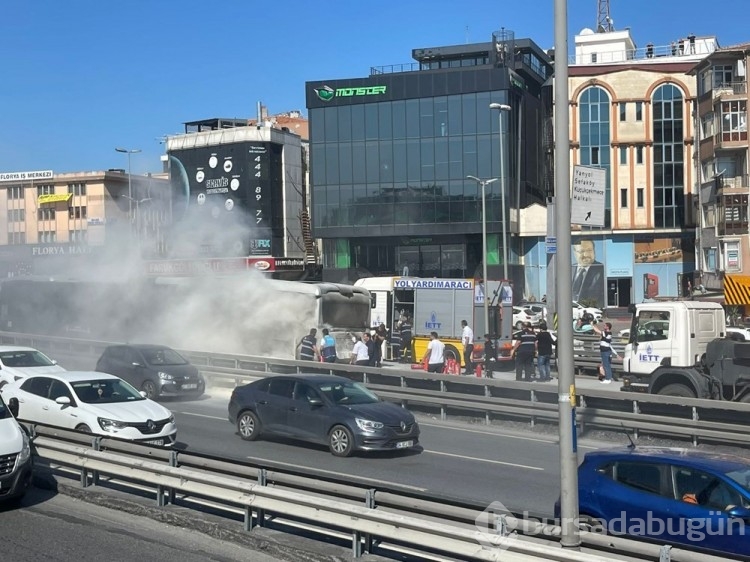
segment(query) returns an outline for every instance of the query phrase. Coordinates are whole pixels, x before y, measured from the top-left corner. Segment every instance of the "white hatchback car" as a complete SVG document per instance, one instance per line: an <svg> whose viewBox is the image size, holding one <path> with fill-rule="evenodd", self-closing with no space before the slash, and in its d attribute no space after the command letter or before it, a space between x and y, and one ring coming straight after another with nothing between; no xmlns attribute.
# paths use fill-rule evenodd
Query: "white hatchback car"
<svg viewBox="0 0 750 562"><path fill-rule="evenodd" d="M593 307L586 307L579 303L575 301L572 302L573 312L573 319L576 320L580 318L585 314L590 314L594 319L596 323L601 322L603 317L603 312L601 309Z"/></svg>
<svg viewBox="0 0 750 562"><path fill-rule="evenodd" d="M31 347L9 346L0 346L0 388L8 383L23 379L29 375L65 372L65 369L41 352Z"/></svg>
<svg viewBox="0 0 750 562"><path fill-rule="evenodd" d="M168 446L174 444L176 437L176 428L173 414L161 405L145 397L128 383L113 375L97 372L66 371L61 373L31 376L4 386L1 391L4 401L10 405L13 400L17 400L19 419L26 421L92 433L150 444Z"/></svg>

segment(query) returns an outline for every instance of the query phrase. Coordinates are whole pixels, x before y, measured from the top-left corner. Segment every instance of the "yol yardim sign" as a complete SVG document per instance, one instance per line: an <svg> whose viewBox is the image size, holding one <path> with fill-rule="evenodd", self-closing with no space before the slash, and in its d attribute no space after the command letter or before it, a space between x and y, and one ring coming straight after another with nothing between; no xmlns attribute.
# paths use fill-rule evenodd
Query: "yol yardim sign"
<svg viewBox="0 0 750 562"><path fill-rule="evenodd" d="M52 170L47 170L43 171L30 171L12 172L0 173L0 182L7 182L49 180L53 179L54 174Z"/></svg>
<svg viewBox="0 0 750 562"><path fill-rule="evenodd" d="M576 224L584 226L594 226L601 227L605 226L605 193L607 184L606 179L607 169L575 165L573 172L571 202L571 224Z"/></svg>

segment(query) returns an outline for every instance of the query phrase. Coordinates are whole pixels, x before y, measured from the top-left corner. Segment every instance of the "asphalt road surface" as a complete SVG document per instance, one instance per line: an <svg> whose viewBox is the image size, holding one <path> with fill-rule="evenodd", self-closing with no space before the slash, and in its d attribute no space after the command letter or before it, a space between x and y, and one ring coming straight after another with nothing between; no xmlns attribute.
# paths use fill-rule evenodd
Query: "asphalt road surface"
<svg viewBox="0 0 750 562"><path fill-rule="evenodd" d="M24 499L21 508L0 507L1 559L16 562L59 561L92 562L141 562L151 560L166 562L182 562L233 561L274 562L279 560L263 553L174 526L78 500L67 496L33 488Z"/></svg>

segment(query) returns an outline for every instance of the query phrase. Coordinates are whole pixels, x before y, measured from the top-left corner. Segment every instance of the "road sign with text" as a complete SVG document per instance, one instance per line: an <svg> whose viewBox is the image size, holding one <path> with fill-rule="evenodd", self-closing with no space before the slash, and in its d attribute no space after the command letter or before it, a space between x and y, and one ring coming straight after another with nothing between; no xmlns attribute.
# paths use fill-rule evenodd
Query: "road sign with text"
<svg viewBox="0 0 750 562"><path fill-rule="evenodd" d="M571 224L600 227L605 226L605 196L607 183L606 178L607 170L602 168L575 165L573 172L571 202Z"/></svg>

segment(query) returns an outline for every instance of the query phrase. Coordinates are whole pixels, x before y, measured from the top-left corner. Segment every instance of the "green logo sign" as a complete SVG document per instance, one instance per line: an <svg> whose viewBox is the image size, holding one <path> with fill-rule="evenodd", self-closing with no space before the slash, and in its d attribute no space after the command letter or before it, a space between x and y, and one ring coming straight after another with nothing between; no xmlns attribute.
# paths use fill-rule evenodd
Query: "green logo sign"
<svg viewBox="0 0 750 562"><path fill-rule="evenodd" d="M325 102L329 102L335 97L342 97L365 96L378 95L386 93L387 86L375 86L348 88L337 88L335 90L328 86L322 86L324 87L315 88L314 90L319 99Z"/></svg>

